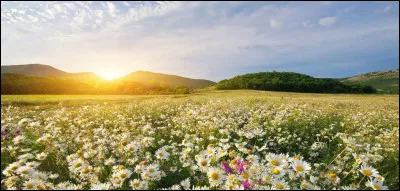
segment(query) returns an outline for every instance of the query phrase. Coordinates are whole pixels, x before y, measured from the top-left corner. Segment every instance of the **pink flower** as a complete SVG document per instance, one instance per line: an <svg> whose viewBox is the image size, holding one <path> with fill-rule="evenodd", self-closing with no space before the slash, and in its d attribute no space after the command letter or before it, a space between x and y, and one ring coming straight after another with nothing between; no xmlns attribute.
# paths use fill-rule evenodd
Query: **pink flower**
<svg viewBox="0 0 400 191"><path fill-rule="evenodd" d="M238 158L236 164L236 168L238 171L240 175L245 169L244 170L244 166L248 164L248 162L246 161L240 161Z"/></svg>
<svg viewBox="0 0 400 191"><path fill-rule="evenodd" d="M226 161L222 161L224 162L221 162L221 164L225 170L227 172L225 173L232 174L233 172L233 171L229 166L229 165Z"/></svg>
<svg viewBox="0 0 400 191"><path fill-rule="evenodd" d="M247 180L242 183L242 187L247 190L247 189L251 189L255 187L254 181L253 184L250 185L249 181L250 180L246 179Z"/></svg>

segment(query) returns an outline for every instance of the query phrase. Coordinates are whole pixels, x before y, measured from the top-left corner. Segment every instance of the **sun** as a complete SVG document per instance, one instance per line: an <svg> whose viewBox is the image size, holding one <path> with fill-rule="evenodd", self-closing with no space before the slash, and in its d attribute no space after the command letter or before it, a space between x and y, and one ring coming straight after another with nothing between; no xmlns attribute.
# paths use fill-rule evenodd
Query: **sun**
<svg viewBox="0 0 400 191"><path fill-rule="evenodd" d="M97 74L106 80L110 81L111 80L121 77L122 75L118 73L109 71L107 72L100 72Z"/></svg>

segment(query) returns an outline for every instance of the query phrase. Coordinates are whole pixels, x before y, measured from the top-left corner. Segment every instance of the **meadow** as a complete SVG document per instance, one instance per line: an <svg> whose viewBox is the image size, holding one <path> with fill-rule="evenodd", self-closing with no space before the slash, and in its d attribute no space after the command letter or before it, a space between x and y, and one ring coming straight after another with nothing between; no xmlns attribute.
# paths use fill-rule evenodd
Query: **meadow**
<svg viewBox="0 0 400 191"><path fill-rule="evenodd" d="M84 95L1 95L1 189L213 189L336 189L340 190L357 189L377 190L386 189L399 189L399 95L368 95L289 93L247 90L227 91L200 90L191 94L179 95L140 95L135 96L121 95L98 96Z"/></svg>

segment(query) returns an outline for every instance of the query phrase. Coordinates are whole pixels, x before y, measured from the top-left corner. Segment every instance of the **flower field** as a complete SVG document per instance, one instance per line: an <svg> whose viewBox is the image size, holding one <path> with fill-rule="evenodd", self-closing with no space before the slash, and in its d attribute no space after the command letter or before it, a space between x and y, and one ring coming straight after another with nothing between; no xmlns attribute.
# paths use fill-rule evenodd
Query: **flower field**
<svg viewBox="0 0 400 191"><path fill-rule="evenodd" d="M1 189L214 189L336 189L340 190L357 189L377 190L386 189L399 189L399 97L384 95L344 95L280 93L252 91L211 91L177 96L43 96L2 96L1 117Z"/></svg>

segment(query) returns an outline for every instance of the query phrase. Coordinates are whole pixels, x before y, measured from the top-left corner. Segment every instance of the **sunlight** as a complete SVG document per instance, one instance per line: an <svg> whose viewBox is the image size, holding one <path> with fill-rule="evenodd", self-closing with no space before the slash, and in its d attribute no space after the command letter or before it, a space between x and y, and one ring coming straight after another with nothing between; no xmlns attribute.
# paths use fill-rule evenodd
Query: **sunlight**
<svg viewBox="0 0 400 191"><path fill-rule="evenodd" d="M108 81L116 79L123 76L122 75L122 74L117 73L115 72L110 71L106 72L102 72L96 73L100 76L106 80L110 80Z"/></svg>

